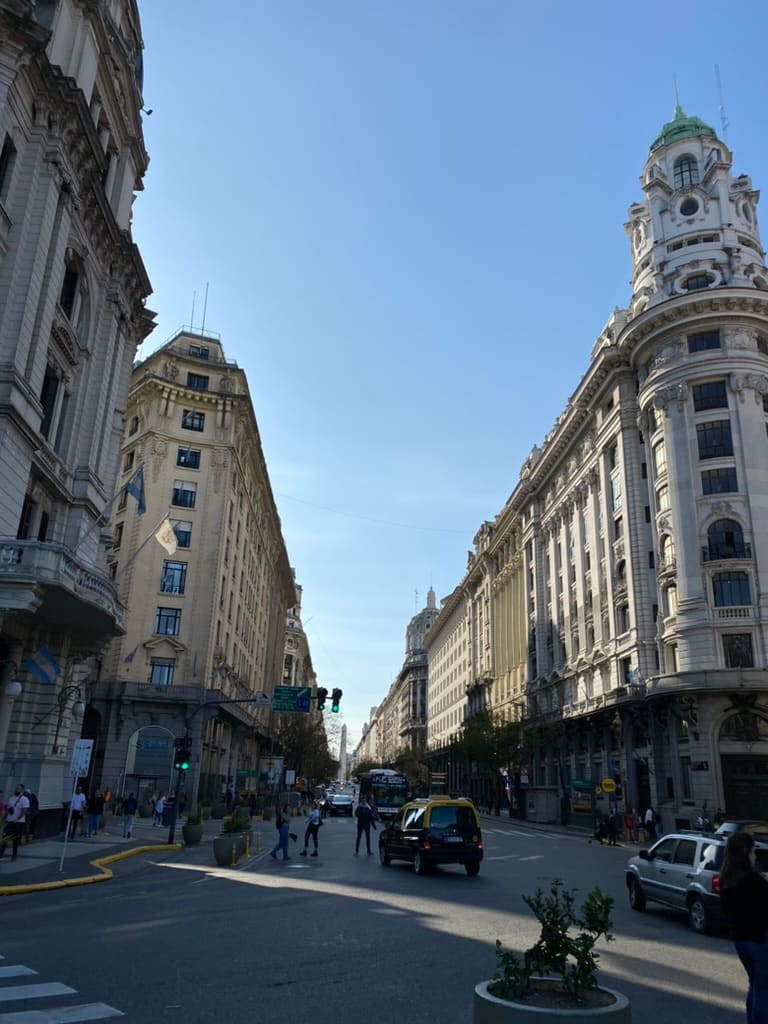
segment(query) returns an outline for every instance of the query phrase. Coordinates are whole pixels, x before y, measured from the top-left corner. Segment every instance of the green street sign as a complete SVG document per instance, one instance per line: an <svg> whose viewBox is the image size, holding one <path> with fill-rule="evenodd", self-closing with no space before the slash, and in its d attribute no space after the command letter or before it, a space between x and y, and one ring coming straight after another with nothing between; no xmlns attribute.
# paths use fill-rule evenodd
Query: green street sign
<svg viewBox="0 0 768 1024"><path fill-rule="evenodd" d="M311 705L311 689L307 687L276 686L273 691L272 706L273 711L284 713L308 713Z"/></svg>

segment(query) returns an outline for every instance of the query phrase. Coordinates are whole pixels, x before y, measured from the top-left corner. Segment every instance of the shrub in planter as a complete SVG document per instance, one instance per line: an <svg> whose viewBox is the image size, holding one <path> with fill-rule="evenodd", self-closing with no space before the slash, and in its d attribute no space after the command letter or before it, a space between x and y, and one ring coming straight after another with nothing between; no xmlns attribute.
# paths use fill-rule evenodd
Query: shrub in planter
<svg viewBox="0 0 768 1024"><path fill-rule="evenodd" d="M184 844L188 846L197 845L202 841L203 833L202 815L192 813L187 816L187 820L182 827L182 835L184 840Z"/></svg>
<svg viewBox="0 0 768 1024"><path fill-rule="evenodd" d="M566 890L562 881L555 878L547 894L540 888L531 896L522 898L542 926L537 942L521 956L496 941L496 972L492 980L475 988L475 1022L524 1019L527 1013L535 1013L539 1022L547 1018L547 1012L560 1021L571 1010L576 1018L584 1016L585 1011L611 1015L613 1020L630 1021L629 1006L624 996L598 986L597 976L600 956L595 947L600 938L613 941L611 914L614 900L595 887L586 897L579 911L576 907L574 890Z"/></svg>
<svg viewBox="0 0 768 1024"><path fill-rule="evenodd" d="M203 820L209 820L212 815L212 808L210 804L201 804L201 814Z"/></svg>

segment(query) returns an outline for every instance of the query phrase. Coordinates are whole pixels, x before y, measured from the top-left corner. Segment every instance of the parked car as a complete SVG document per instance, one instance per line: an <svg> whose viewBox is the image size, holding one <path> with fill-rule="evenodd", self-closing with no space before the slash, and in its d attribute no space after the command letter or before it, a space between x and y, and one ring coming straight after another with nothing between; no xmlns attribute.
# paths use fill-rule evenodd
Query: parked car
<svg viewBox="0 0 768 1024"><path fill-rule="evenodd" d="M331 796L329 806L329 812L331 816L347 816L351 817L353 812L353 801L351 795L335 793Z"/></svg>
<svg viewBox="0 0 768 1024"><path fill-rule="evenodd" d="M740 820L730 820L722 822L716 829L715 834L727 836L731 834L744 831L754 836L758 842L768 843L768 822L754 819L742 819Z"/></svg>
<svg viewBox="0 0 768 1024"><path fill-rule="evenodd" d="M381 866L389 866L393 859L411 860L416 874L424 874L434 865L459 863L464 865L467 875L477 875L483 855L481 831L476 810L471 800L434 797L414 800L402 806L392 821L382 832L379 839L379 854Z"/></svg>
<svg viewBox="0 0 768 1024"><path fill-rule="evenodd" d="M628 861L625 876L630 905L635 911L644 911L647 901L653 901L686 913L692 930L701 933L723 926L719 892L719 872L722 865L727 836L687 830L682 832L665 835L648 849L642 849ZM768 871L768 845L757 843L758 862L762 871Z"/></svg>

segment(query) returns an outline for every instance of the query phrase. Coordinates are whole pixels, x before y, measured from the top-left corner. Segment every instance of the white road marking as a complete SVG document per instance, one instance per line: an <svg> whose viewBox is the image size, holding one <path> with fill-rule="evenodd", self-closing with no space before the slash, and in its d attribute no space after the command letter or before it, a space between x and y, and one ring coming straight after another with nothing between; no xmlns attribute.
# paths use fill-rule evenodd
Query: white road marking
<svg viewBox="0 0 768 1024"><path fill-rule="evenodd" d="M22 965L0 966L0 979L12 977L17 977L31 975L35 975L39 973Z"/></svg>
<svg viewBox="0 0 768 1024"><path fill-rule="evenodd" d="M60 983L54 982L15 986L0 986L0 1002L5 1002L27 998L32 999L53 996L76 994L76 990Z"/></svg>
<svg viewBox="0 0 768 1024"><path fill-rule="evenodd" d="M124 1015L121 1011L102 1003L93 1003L65 1007L0 1014L0 1024L77 1024L81 1022L103 1020Z"/></svg>

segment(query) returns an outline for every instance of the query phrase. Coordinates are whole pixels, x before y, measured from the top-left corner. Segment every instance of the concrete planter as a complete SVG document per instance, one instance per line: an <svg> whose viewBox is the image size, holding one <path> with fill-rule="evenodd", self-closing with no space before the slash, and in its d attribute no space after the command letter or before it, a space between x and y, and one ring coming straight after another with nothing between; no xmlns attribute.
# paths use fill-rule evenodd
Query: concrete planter
<svg viewBox="0 0 768 1024"><path fill-rule="evenodd" d="M201 822L196 824L185 823L182 827L182 834L185 846L199 845L203 837L203 824Z"/></svg>
<svg viewBox="0 0 768 1024"><path fill-rule="evenodd" d="M235 833L230 833L216 836L213 841L213 850L215 859L218 866L223 867L230 867L233 863L237 861L244 851L244 842L241 836Z"/></svg>
<svg viewBox="0 0 768 1024"><path fill-rule="evenodd" d="M572 1007L549 1008L501 999L492 995L488 990L493 981L484 981L477 985L474 991L473 1024L591 1024L595 1022L602 1024L631 1024L631 1009L627 998L614 990L603 988L599 990L614 997L614 1002L607 1006L591 1007Z"/></svg>

